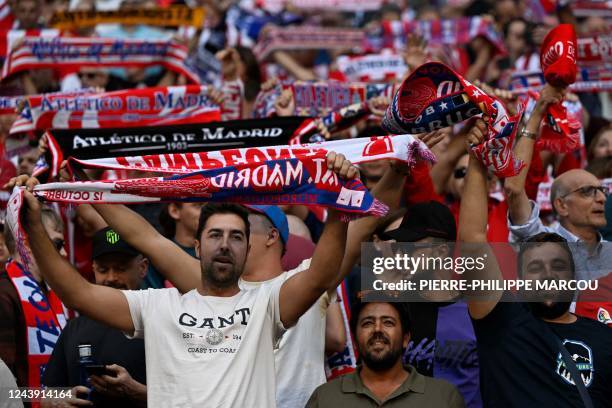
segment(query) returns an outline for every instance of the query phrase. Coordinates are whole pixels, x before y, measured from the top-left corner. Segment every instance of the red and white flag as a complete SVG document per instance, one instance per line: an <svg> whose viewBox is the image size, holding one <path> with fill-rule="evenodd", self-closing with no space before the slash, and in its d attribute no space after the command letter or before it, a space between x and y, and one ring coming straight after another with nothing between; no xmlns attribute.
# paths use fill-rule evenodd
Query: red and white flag
<svg viewBox="0 0 612 408"><path fill-rule="evenodd" d="M159 65L185 76L193 83L199 83L199 77L183 64L189 54L186 46L170 41L156 40L112 39L83 37L59 38L26 37L10 51L3 67L1 79L3 80L12 75L25 70L41 68L72 68L76 66L133 67L144 67Z"/></svg>
<svg viewBox="0 0 612 408"><path fill-rule="evenodd" d="M203 123L221 120L221 111L219 106L211 102L208 97L209 86L189 85L180 86L134 89L95 94L62 94L40 95L26 97L27 104L20 116L14 123L10 131L13 134L35 130L60 129L80 129L149 126L157 126L173 124Z"/></svg>

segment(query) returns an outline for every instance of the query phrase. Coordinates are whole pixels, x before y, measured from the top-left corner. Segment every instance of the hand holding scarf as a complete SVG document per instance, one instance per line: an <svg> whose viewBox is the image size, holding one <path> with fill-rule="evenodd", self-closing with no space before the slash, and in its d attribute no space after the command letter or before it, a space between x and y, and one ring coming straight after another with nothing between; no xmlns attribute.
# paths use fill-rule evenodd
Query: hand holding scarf
<svg viewBox="0 0 612 408"><path fill-rule="evenodd" d="M547 35L542 45L540 53L540 60L545 79L548 83L557 88L566 88L576 81L577 69L577 43L575 30L571 24L560 24ZM560 153L564 153L574 150L579 144L579 132L581 128L580 122L568 115L567 111L561 102L549 105L543 125L539 142L545 149ZM531 95L536 97L535 93Z"/></svg>

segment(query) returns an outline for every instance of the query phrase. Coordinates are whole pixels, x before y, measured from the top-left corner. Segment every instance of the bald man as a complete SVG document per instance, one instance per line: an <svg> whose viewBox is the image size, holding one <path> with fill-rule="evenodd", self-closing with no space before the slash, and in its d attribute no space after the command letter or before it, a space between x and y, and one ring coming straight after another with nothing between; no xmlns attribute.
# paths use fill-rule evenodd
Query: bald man
<svg viewBox="0 0 612 408"><path fill-rule="evenodd" d="M509 205L508 220L510 233L509 242L518 242L542 232L553 232L563 237L570 243L585 243L589 245L570 245L576 264L576 279L595 279L609 273L612 262L611 251L602 250L604 240L597 230L606 226L604 208L607 197L605 189L594 175L584 170L576 169L561 174L554 182L551 188L550 201L559 222L556 226L545 227L539 217L540 208L539 204L529 199L525 191L525 182L539 131L540 124L548 104L557 102L561 99L563 91L547 85L542 92L541 97L520 136L514 150L517 157L524 161L526 166L517 176L506 179L504 186Z"/></svg>

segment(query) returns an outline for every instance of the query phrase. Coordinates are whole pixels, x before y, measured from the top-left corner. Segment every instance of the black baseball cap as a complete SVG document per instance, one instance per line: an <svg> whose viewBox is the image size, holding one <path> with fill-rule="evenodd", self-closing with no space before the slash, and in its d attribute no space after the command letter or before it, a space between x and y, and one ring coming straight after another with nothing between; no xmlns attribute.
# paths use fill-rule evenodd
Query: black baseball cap
<svg viewBox="0 0 612 408"><path fill-rule="evenodd" d="M424 238L430 237L441 238L450 241L456 241L457 234L455 218L447 206L437 201L429 201L416 204L409 208L398 228L381 234L380 238L384 240L389 240L393 239L399 242L414 242Z"/></svg>
<svg viewBox="0 0 612 408"><path fill-rule="evenodd" d="M96 232L92 239L93 242L92 259L95 259L100 256L111 253L121 253L133 256L141 254L120 237L119 234L109 227L103 229Z"/></svg>

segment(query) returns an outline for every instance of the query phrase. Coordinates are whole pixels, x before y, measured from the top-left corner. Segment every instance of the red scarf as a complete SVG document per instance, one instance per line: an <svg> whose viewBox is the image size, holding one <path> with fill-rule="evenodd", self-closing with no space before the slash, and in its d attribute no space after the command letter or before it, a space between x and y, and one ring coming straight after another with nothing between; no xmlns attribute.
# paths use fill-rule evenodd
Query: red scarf
<svg viewBox="0 0 612 408"><path fill-rule="evenodd" d="M46 294L31 274L16 261L12 260L6 264L6 271L18 294L20 299L26 327L26 334L28 353L28 387L40 387L44 370L61 332L66 323L66 317L62 303L53 291L49 290Z"/></svg>
<svg viewBox="0 0 612 408"><path fill-rule="evenodd" d="M575 30L571 24L560 24L549 33L544 40L540 53L540 60L545 79L550 84L556 87L567 87L576 81L577 69L577 42ZM564 153L575 149L579 144L579 132L581 128L580 122L569 116L565 107L560 102L548 106L546 117L543 123L540 142L550 150L555 152Z"/></svg>
<svg viewBox="0 0 612 408"><path fill-rule="evenodd" d="M9 133L13 134L35 130L60 129L80 129L126 127L155 126L175 124L202 123L221 120L220 109L208 98L209 86L188 85L186 86L177 86L122 90L102 93L91 92L59 93L28 96L24 97L26 104L20 115L19 119L14 122Z"/></svg>
<svg viewBox="0 0 612 408"><path fill-rule="evenodd" d="M42 68L59 69L65 68L72 69L76 66L117 67L147 67L155 65L161 65L169 70L185 76L190 82L198 84L200 79L184 63L188 55L188 51L186 47L173 41L124 39L110 39L81 37L49 38L28 36L17 46L10 51L3 66L1 80L23 71Z"/></svg>

